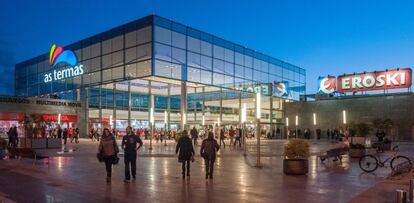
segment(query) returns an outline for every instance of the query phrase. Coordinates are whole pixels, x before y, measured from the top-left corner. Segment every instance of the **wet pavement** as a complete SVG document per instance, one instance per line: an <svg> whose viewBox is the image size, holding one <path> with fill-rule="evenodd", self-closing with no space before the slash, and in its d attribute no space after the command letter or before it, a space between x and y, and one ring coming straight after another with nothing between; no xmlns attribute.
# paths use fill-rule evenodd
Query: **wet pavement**
<svg viewBox="0 0 414 203"><path fill-rule="evenodd" d="M215 165L214 179L206 181L203 161L199 155L199 147L196 145L197 159L191 166L191 178L183 180L181 176L181 166L177 161L175 153L175 142L169 141L166 145L154 142L154 149L150 152L148 140L144 142L144 147L140 150L137 161L137 181L129 183L124 183L124 166L122 157L119 165L114 166L113 172L112 183L108 184L104 181L106 177L104 165L96 160L97 142L82 139L80 144L68 144L66 151L50 150L43 152L51 155L50 163L46 160L42 160L33 165L31 160L26 159L18 160L13 159L0 161L0 202L129 202L133 201L142 202L286 202L348 202L380 181L390 172L391 168L381 168L374 174L362 173L357 163L358 159L351 159L345 157L342 164L329 161L322 165L316 158L316 154L329 148L332 144L325 141L321 142L311 141L311 153L309 174L305 176L288 176L283 174L282 163L283 159L282 154L284 141L263 141L261 146L262 150L262 168L255 167L256 157L256 146L253 140L248 141L248 154L245 158L242 149L227 146L220 152ZM414 145L406 143L400 144L401 154L411 155L414 150Z"/></svg>

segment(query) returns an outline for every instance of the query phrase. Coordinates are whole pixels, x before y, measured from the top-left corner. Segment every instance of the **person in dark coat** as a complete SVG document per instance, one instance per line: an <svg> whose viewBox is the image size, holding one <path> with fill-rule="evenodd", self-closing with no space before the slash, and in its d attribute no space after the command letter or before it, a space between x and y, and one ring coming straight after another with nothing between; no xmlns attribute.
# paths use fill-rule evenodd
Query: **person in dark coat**
<svg viewBox="0 0 414 203"><path fill-rule="evenodd" d="M67 128L66 127L63 131L62 137L63 135L64 145L66 145L67 144L68 132Z"/></svg>
<svg viewBox="0 0 414 203"><path fill-rule="evenodd" d="M197 129L194 127L193 128L190 133L191 133L191 136L193 140L195 146L196 144L197 146L198 133Z"/></svg>
<svg viewBox="0 0 414 203"><path fill-rule="evenodd" d="M206 179L210 178L211 180L213 177L213 172L214 164L216 157L216 153L220 148L219 144L217 142L214 138L214 136L212 132L209 132L208 134L208 138L204 140L203 140L200 151L201 156L204 158L206 167Z"/></svg>
<svg viewBox="0 0 414 203"><path fill-rule="evenodd" d="M179 138L178 142L176 146L176 155L179 151L178 160L178 161L182 163L182 176L184 180L186 172L186 166L187 168L187 176L190 176L190 161L193 160L193 155L194 157L195 153L191 140L188 135L188 133L185 129L183 132L183 136Z"/></svg>

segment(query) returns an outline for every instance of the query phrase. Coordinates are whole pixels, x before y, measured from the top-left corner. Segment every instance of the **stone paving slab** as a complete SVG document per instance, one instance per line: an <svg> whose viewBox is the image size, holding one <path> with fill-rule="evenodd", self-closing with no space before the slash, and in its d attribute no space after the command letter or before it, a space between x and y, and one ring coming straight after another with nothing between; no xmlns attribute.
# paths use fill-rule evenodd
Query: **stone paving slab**
<svg viewBox="0 0 414 203"><path fill-rule="evenodd" d="M215 165L215 180L204 180L204 164L200 156L196 155L196 160L192 165L191 176L189 180L181 180L181 167L175 155L175 145L172 141L166 147L159 143L155 143L152 151L148 151L148 141L144 142L144 147L139 153L137 161L137 182L126 184L122 182L124 166L121 159L120 165L114 166L113 180L111 184L106 184L104 165L96 161L97 142L92 142L88 140L81 140L80 144L69 144L67 148L78 149L71 152L60 154L52 151L53 156L48 164L46 160L39 161L33 166L29 159L0 161L0 196L16 202L162 202L279 202L346 202L350 201L361 192L365 191L386 177L390 169L381 169L375 174L363 174L358 166L357 160L344 158L342 165L333 162L319 163L315 156L310 157L310 173L306 176L285 176L282 171L282 154L284 141L276 141L262 142L269 155L262 158L263 168L255 168L254 141L249 142L249 155L244 157L241 149L222 149ZM331 144L327 142L317 143L311 141L311 150L316 153L327 149ZM408 152L412 145L407 145L404 149ZM200 150L197 145L196 151Z"/></svg>

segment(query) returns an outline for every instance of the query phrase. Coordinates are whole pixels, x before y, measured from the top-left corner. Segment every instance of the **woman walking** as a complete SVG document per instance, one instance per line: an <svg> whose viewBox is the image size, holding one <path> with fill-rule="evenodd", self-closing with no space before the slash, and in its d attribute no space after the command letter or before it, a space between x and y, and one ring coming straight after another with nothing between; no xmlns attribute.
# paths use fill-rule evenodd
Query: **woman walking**
<svg viewBox="0 0 414 203"><path fill-rule="evenodd" d="M190 137L189 139L188 133L185 129L183 132L183 136L179 138L176 148L176 155L179 151L178 161L182 163L182 175L183 179L185 179L186 171L186 166L187 168L187 176L190 176L190 161L195 159L194 158L195 153Z"/></svg>
<svg viewBox="0 0 414 203"><path fill-rule="evenodd" d="M99 145L99 150L98 152L102 157L105 164L107 175L107 183L111 182L112 165L115 163L119 149L115 139L110 132L108 128L105 128L100 142Z"/></svg>
<svg viewBox="0 0 414 203"><path fill-rule="evenodd" d="M203 140L200 151L201 156L204 158L206 167L206 179L213 179L213 172L214 164L216 157L216 153L220 148L219 144L217 142L214 138L214 136L212 132L209 132L208 134L208 138L204 140Z"/></svg>

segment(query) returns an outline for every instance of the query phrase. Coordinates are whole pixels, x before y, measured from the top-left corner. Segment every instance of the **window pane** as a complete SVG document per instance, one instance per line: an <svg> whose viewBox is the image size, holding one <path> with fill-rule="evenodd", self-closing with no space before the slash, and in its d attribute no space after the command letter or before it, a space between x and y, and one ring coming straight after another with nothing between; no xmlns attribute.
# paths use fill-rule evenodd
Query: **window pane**
<svg viewBox="0 0 414 203"><path fill-rule="evenodd" d="M243 54L236 52L235 53L235 63L239 65L244 65L244 59Z"/></svg>
<svg viewBox="0 0 414 203"><path fill-rule="evenodd" d="M172 55L171 51L172 51L170 46L167 46L162 44L156 43L155 46L155 58L165 60L170 62L171 60L171 55Z"/></svg>
<svg viewBox="0 0 414 203"><path fill-rule="evenodd" d="M133 48L126 49L125 52L125 57L126 63L130 63L136 61L137 57L137 48L135 47L131 47Z"/></svg>
<svg viewBox="0 0 414 203"><path fill-rule="evenodd" d="M199 53L200 53L200 40L190 37L187 37L187 41L188 45L187 49L194 52Z"/></svg>
<svg viewBox="0 0 414 203"><path fill-rule="evenodd" d="M126 47L131 47L136 45L137 43L137 31L131 31L133 32L126 33L125 36L125 41Z"/></svg>
<svg viewBox="0 0 414 203"><path fill-rule="evenodd" d="M218 85L219 86L224 84L224 75L216 73L213 73L213 83L214 85Z"/></svg>
<svg viewBox="0 0 414 203"><path fill-rule="evenodd" d="M220 47L221 46L214 45L214 57L220 59L224 60L224 48Z"/></svg>
<svg viewBox="0 0 414 203"><path fill-rule="evenodd" d="M232 50L226 49L225 50L225 59L226 61L234 63L234 52Z"/></svg>
<svg viewBox="0 0 414 203"><path fill-rule="evenodd" d="M212 73L208 71L201 70L201 83L206 84L211 84L212 77Z"/></svg>
<svg viewBox="0 0 414 203"><path fill-rule="evenodd" d="M187 70L188 70L187 75L188 82L189 81L198 82L196 83L200 82L200 70L198 69L188 67Z"/></svg>
<svg viewBox="0 0 414 203"><path fill-rule="evenodd" d="M185 64L186 59L185 52L184 50L176 48L172 48L172 62L180 64Z"/></svg>
<svg viewBox="0 0 414 203"><path fill-rule="evenodd" d="M226 62L225 63L225 73L227 74L234 75L234 65L232 63Z"/></svg>
<svg viewBox="0 0 414 203"><path fill-rule="evenodd" d="M191 52L186 53L189 55L187 55L188 57L188 66L192 66L195 67L200 68L200 56L201 55L197 54Z"/></svg>
<svg viewBox="0 0 414 203"><path fill-rule="evenodd" d="M171 67L171 77L177 79L181 79L181 73L182 67L183 65L172 64Z"/></svg>
<svg viewBox="0 0 414 203"><path fill-rule="evenodd" d="M247 79L252 80L253 78L252 74L253 76L253 70L250 68L246 68L245 67L244 72L245 70L244 75L245 73L244 78Z"/></svg>
<svg viewBox="0 0 414 203"><path fill-rule="evenodd" d="M214 66L213 64L214 68L214 72L223 73L224 73L224 68L225 70L224 65L224 61L218 60L219 59L214 59Z"/></svg>
<svg viewBox="0 0 414 203"><path fill-rule="evenodd" d="M167 29L159 27L156 26L154 32L155 32L154 35L156 41L159 42L166 44L171 45L171 31Z"/></svg>
<svg viewBox="0 0 414 203"><path fill-rule="evenodd" d="M203 69L212 70L212 58L210 57L205 56L201 55L201 68Z"/></svg>
<svg viewBox="0 0 414 203"><path fill-rule="evenodd" d="M244 60L245 67L253 68L253 61L252 57L251 57L247 55L245 55Z"/></svg>
<svg viewBox="0 0 414 203"><path fill-rule="evenodd" d="M152 40L152 27L150 26L148 27L147 27L137 30L137 43L138 45L141 44L149 42Z"/></svg>
<svg viewBox="0 0 414 203"><path fill-rule="evenodd" d="M244 77L244 67L239 65L235 65L235 76L240 77Z"/></svg>
<svg viewBox="0 0 414 203"><path fill-rule="evenodd" d="M156 60L155 65L155 74L159 76L170 77L171 77L171 67L170 69L171 63Z"/></svg>
<svg viewBox="0 0 414 203"><path fill-rule="evenodd" d="M148 44L141 45L137 47L137 60L139 61L147 59L150 59L152 54L151 51L151 45L150 43L146 43Z"/></svg>
<svg viewBox="0 0 414 203"><path fill-rule="evenodd" d="M212 44L204 41L201 41L201 53L208 56L212 56Z"/></svg>
<svg viewBox="0 0 414 203"><path fill-rule="evenodd" d="M112 39L111 38L112 48L112 52L115 51L117 51L123 49L124 45L123 44L123 35L121 35L116 37Z"/></svg>
<svg viewBox="0 0 414 203"><path fill-rule="evenodd" d="M172 32L172 44L173 46L178 47L184 49L186 48L185 37L186 36L180 33L174 32Z"/></svg>

